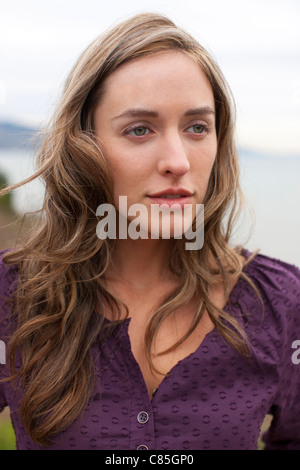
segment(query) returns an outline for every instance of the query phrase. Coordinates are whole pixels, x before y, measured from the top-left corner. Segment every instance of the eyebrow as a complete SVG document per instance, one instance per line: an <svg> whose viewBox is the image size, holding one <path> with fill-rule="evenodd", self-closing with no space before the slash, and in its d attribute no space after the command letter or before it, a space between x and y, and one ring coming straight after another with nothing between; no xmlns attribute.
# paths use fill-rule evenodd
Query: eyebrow
<svg viewBox="0 0 300 470"><path fill-rule="evenodd" d="M184 115L187 116L200 115L215 114L215 112L211 107L207 106L204 107L196 108L188 110Z"/></svg>
<svg viewBox="0 0 300 470"><path fill-rule="evenodd" d="M155 118L159 117L159 113L155 111L150 110L141 108L130 108L125 111L119 115L113 118L113 120L129 117L150 117ZM205 107L200 107L191 109L185 112L183 116L205 115L211 114L215 114L214 110L211 107L207 106L203 106Z"/></svg>

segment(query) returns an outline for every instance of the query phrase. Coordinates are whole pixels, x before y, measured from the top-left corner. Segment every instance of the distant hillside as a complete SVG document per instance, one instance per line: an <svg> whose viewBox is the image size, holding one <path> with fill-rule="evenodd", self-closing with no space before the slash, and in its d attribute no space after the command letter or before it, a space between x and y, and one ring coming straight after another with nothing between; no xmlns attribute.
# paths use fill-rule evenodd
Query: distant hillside
<svg viewBox="0 0 300 470"><path fill-rule="evenodd" d="M0 122L0 148L4 149L13 148L25 148L27 149L35 147L37 145L38 141L36 137L36 134L38 130L33 128L24 126L9 122Z"/></svg>

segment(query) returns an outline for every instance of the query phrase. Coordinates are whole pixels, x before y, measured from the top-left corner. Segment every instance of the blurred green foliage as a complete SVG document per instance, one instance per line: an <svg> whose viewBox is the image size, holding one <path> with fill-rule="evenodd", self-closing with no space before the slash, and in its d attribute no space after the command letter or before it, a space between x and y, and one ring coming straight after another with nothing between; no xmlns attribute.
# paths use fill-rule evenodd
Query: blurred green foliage
<svg viewBox="0 0 300 470"><path fill-rule="evenodd" d="M5 209L10 209L11 207L11 193L8 193L0 198L0 207L4 208ZM0 190L7 186L8 184L8 182L6 178L3 174L0 173Z"/></svg>
<svg viewBox="0 0 300 470"><path fill-rule="evenodd" d="M0 450L16 450L16 442L14 430L11 422L10 419L0 420Z"/></svg>

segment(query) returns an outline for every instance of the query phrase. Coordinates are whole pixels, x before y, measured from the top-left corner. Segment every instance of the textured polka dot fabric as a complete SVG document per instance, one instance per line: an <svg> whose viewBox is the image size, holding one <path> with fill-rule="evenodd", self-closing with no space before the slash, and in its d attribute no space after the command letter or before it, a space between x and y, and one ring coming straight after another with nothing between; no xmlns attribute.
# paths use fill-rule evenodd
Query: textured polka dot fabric
<svg viewBox="0 0 300 470"><path fill-rule="evenodd" d="M128 331L129 319L120 325L113 336L102 345L93 346L93 354L97 377L95 388L83 415L61 434L57 436L49 449L156 450L219 450L228 449L241 450L256 449L262 422L267 413L274 415L271 427L264 437L267 449L300 449L300 364L292 360L293 342L300 339L300 272L295 266L258 254L244 270L257 286L263 298L265 309L263 316L261 303L252 288L242 279L237 283L225 308L243 324L249 339L252 355L247 361L233 349L215 329L209 333L196 351L178 363L163 380L150 401L140 368L132 353ZM18 449L42 449L31 440L22 423L18 408L22 392L15 394L9 383L1 383L0 388L0 409L7 405L10 407L16 435ZM0 286L1 294L13 292L18 274L15 268L0 264ZM8 308L0 298L1 326L0 337L7 323ZM2 376L6 373L5 364L1 364L0 369Z"/></svg>

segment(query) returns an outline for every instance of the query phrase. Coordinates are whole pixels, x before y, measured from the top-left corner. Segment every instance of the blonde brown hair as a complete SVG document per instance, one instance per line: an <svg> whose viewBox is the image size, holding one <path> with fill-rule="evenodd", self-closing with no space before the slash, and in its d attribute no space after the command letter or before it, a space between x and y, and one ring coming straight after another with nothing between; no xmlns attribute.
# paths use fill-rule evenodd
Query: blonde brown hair
<svg viewBox="0 0 300 470"><path fill-rule="evenodd" d="M82 54L67 79L60 103L45 135L38 155L38 170L33 176L19 185L40 176L45 184L45 198L38 222L27 241L4 256L5 263L18 265L20 275L15 300L18 324L10 343L11 366L13 371L17 350L22 352L22 364L16 375L23 378L24 394L21 411L24 424L33 440L42 445L47 445L55 435L70 425L85 407L93 386L93 363L91 355L91 344L112 332L121 314L121 303L108 291L103 277L110 260L111 246L108 240L99 240L96 235L97 220L95 212L99 204L112 202L113 181L108 165L95 140L93 129L93 113L105 89L105 79L122 64L135 58L170 50L176 50L188 55L199 64L211 83L215 98L218 151L205 198L205 242L202 250L190 251L184 250L184 240L178 240L169 266L179 278L181 286L169 296L157 310L148 325L144 343L151 366L151 346L157 330L168 315L197 294L198 307L188 333L178 343L183 341L192 333L206 309L216 327L232 346L244 355L248 352L246 336L238 321L214 305L209 298L209 292L217 277L223 281L226 295L229 294L231 276L241 276L251 282L243 272L240 247L231 248L229 242L241 200L237 151L234 142L234 113L232 97L223 75L210 55L188 34L166 17L153 13L137 15L119 24L94 41ZM116 321L108 325L94 307L106 301L117 314ZM14 189L17 184L1 193Z"/></svg>

